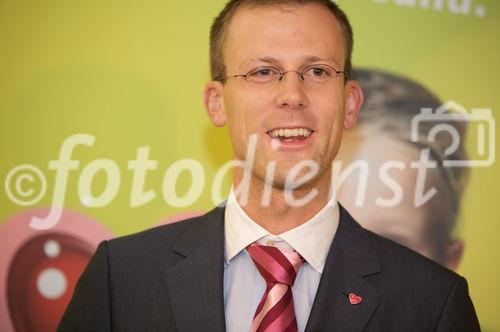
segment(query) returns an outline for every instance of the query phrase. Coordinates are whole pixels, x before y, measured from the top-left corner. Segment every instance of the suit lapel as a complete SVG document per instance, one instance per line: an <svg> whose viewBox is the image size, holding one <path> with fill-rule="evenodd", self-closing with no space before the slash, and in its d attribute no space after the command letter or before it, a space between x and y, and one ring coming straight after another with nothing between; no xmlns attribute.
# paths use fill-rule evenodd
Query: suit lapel
<svg viewBox="0 0 500 332"><path fill-rule="evenodd" d="M199 331L203 330L218 331L225 331L225 323L223 293L224 233L223 226L224 208L216 208L200 219L194 221L190 227L176 242L172 250L184 257L180 262L166 270L165 279L171 304L171 309L174 315L178 331Z"/></svg>
<svg viewBox="0 0 500 332"><path fill-rule="evenodd" d="M372 287L366 277L380 272L381 268L377 257L373 250L367 233L356 223L344 208L340 205L340 222L329 252L308 322L305 331L361 331L365 326L379 304L380 296L377 290ZM349 297L350 292L360 297L362 301L357 304L351 304Z"/></svg>
<svg viewBox="0 0 500 332"><path fill-rule="evenodd" d="M344 331L361 331L375 311L380 301L380 295L376 289L372 287L366 277L381 272L381 267L366 232L353 219L344 208L340 205L340 222L333 242L331 246L306 328L308 332L329 330ZM165 279L178 331L198 331L202 330L225 331L224 301L223 296L224 253L224 208L216 208L194 223L177 241L172 250L184 257L180 262L165 271ZM351 304L348 297L351 292L362 298L359 304Z"/></svg>

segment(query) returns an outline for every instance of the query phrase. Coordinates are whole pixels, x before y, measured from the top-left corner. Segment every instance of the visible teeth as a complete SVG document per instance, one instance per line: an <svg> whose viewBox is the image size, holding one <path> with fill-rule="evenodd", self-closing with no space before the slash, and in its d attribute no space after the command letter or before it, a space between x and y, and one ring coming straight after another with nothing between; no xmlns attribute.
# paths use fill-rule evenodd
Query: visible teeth
<svg viewBox="0 0 500 332"><path fill-rule="evenodd" d="M286 129L276 129L274 130L270 133L273 138L284 137L288 138L289 137L296 137L301 136L308 137L313 133L309 130L305 128L298 128L290 129L284 128Z"/></svg>

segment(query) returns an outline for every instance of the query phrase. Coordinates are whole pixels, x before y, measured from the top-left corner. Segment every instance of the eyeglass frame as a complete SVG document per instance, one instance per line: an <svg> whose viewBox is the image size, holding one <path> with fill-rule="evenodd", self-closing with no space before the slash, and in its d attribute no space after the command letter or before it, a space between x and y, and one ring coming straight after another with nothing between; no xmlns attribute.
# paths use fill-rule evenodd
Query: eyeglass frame
<svg viewBox="0 0 500 332"><path fill-rule="evenodd" d="M259 84L266 84L274 82L281 82L286 74L290 72L295 72L298 76L301 81L305 82L304 72L317 66L323 66L331 68L336 75L331 77L337 77L341 74L345 74L345 70L338 70L331 66L330 65L321 63L322 64L314 64L306 66L300 71L294 70L290 70L282 72L277 68L272 66L259 66L251 69L245 74L241 74L222 76L215 79L215 81L219 81L223 83L229 78L244 77L245 81L254 83ZM249 81L247 77L253 72L258 72L258 69L270 69L275 71L280 75L275 79L271 80L267 82L255 82Z"/></svg>

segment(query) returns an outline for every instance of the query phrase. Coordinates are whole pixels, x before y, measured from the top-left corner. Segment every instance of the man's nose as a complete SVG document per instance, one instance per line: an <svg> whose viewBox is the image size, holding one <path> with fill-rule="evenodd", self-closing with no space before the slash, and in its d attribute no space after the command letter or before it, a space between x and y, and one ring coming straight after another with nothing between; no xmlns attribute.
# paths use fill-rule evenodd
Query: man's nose
<svg viewBox="0 0 500 332"><path fill-rule="evenodd" d="M277 88L276 103L278 107L285 107L287 106L292 109L300 109L305 107L308 105L308 101L307 96L305 92L306 87L299 73L294 71L290 71L283 74L282 79L275 83L279 86Z"/></svg>

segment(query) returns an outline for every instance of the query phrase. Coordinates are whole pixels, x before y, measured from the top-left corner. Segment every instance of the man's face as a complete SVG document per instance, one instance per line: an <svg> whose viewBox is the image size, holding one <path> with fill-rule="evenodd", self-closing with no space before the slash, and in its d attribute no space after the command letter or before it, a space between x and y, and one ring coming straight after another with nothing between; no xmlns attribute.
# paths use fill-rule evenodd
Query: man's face
<svg viewBox="0 0 500 332"><path fill-rule="evenodd" d="M245 160L250 136L256 134L257 142L253 172L254 177L264 180L268 163L276 161L273 186L282 188L288 173L293 166L303 160L313 160L319 167L319 173L311 182L321 179L329 180L329 171L340 144L343 129L351 127L355 120L357 113L355 100L350 100L352 87L357 87L354 82L344 83L344 76L340 74L322 85L303 82L295 72L288 72L282 81L262 84L248 81L241 77L229 78L221 88L221 105L224 123L227 123L236 159ZM346 55L345 44L341 26L327 9L318 5L300 5L289 7L270 6L253 8L241 8L232 19L225 42L223 52L227 75L245 74L256 67L271 66L282 72L293 70L300 71L309 65L324 64L343 71ZM300 135L296 137L274 137L282 130L281 134ZM346 103L350 104L352 111L345 116Z"/></svg>

